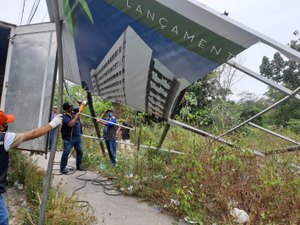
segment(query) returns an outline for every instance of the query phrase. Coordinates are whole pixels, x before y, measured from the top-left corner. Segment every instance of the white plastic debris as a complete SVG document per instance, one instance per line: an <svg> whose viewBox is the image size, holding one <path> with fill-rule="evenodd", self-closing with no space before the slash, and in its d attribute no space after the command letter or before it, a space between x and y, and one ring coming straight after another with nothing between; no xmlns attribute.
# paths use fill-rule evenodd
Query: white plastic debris
<svg viewBox="0 0 300 225"><path fill-rule="evenodd" d="M249 222L249 215L243 210L236 208L232 208L234 209L230 210L230 215L234 217L237 223L241 224L245 224L245 223Z"/></svg>
<svg viewBox="0 0 300 225"><path fill-rule="evenodd" d="M131 192L133 190L133 186L131 185L126 189Z"/></svg>
<svg viewBox="0 0 300 225"><path fill-rule="evenodd" d="M170 204L173 205L179 206L180 204L180 202L178 200L170 199Z"/></svg>
<svg viewBox="0 0 300 225"><path fill-rule="evenodd" d="M188 217L184 217L184 221L188 223L189 224L197 224L197 221L196 220L192 218L187 216Z"/></svg>
<svg viewBox="0 0 300 225"><path fill-rule="evenodd" d="M18 184L17 187L17 189L21 191L24 190L24 185L22 184Z"/></svg>
<svg viewBox="0 0 300 225"><path fill-rule="evenodd" d="M167 176L159 175L154 175L153 178L156 179L165 179L166 177Z"/></svg>

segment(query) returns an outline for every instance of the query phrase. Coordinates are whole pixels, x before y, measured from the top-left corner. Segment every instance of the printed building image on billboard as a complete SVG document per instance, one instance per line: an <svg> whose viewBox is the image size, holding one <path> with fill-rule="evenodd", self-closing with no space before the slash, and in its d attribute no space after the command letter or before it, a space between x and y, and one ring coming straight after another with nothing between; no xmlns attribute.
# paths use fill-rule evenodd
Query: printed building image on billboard
<svg viewBox="0 0 300 225"><path fill-rule="evenodd" d="M67 9L62 16L69 22L65 24L73 39L76 53L71 55L77 58L78 67L73 70L79 72L81 82L88 91L101 96L105 99L131 106L137 110L150 112L165 118L172 107L174 100L180 92L194 82L204 77L210 72L259 41L259 37L251 32L245 27L193 0L166 1L162 0L151 1L147 0L132 1L108 0L92 0L84 7L77 1L69 1ZM63 2L60 3L63 8Z"/></svg>
<svg viewBox="0 0 300 225"><path fill-rule="evenodd" d="M168 108L164 106L166 105L168 101L173 101L172 97L170 95L170 91L172 87L174 76L169 70L156 59L152 60L151 60L148 77L147 89L146 100L146 111L152 114L162 117L164 113L168 113L164 111L169 109Z"/></svg>
<svg viewBox="0 0 300 225"><path fill-rule="evenodd" d="M114 44L97 68L91 70L91 74L94 93L100 96L104 99L115 102L132 106L133 108L151 113L161 117L169 108L164 106L168 103L172 105L173 99L169 94L172 87L172 82L174 79L174 75L163 65L156 59L152 59L152 50L137 34L131 27L128 27Z"/></svg>

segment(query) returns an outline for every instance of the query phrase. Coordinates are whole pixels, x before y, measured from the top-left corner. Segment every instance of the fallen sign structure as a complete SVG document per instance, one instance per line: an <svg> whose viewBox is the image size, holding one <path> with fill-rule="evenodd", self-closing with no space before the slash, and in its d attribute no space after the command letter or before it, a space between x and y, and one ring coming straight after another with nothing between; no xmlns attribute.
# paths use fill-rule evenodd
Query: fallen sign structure
<svg viewBox="0 0 300 225"><path fill-rule="evenodd" d="M60 71L64 71L65 78L73 82L80 77L80 84L89 92L111 101L128 105L137 110L154 114L167 120L173 115L182 92L191 84L251 46L257 43L262 42L276 49L292 60L300 61L299 53L242 25L194 0L180 0L176 1L160 0L153 1L145 0L134 1L126 0L68 1L47 0L51 21L56 21L57 40L74 49L72 53L63 51L63 44L58 44L58 51L63 57L59 57ZM43 191L42 207L44 211L47 192L47 188ZM44 182L49 183L51 171L47 171L47 177ZM41 212L39 224L43 224L44 213ZM60 12L55 4L60 4L60 9L65 9ZM251 118L239 126L251 121ZM290 94L295 95L298 89ZM167 135L168 127L163 134ZM164 137L161 138L161 145Z"/></svg>
<svg viewBox="0 0 300 225"><path fill-rule="evenodd" d="M240 24L228 17L217 12L194 0L179 0L175 2L165 0L149 1L145 0L135 1L100 0L87 2L83 1L67 2L64 6L60 3L65 12L60 12L60 18L65 21L62 28L62 42L74 47L76 54L64 53L65 62L71 62L72 68L68 65L66 75L71 74L79 76L82 84L90 92L107 100L128 105L139 111L145 111L167 120L170 116L176 99L181 91L210 72L248 48L257 43L262 42L278 50L291 59L299 60L299 53L247 27ZM49 8L50 16L54 13ZM50 6L52 1L48 0Z"/></svg>
<svg viewBox="0 0 300 225"><path fill-rule="evenodd" d="M60 11L60 18L65 21L62 28L62 41L70 46L74 46L76 54L71 54L64 53L65 61L72 62L73 67L67 67L67 79L69 74L77 74L86 90L107 100L130 106L139 111L144 111L163 118L167 121L173 118L173 113L177 108L176 104L183 96L182 92L191 84L200 79L214 69L225 63L287 94L286 98L255 116L257 117L280 104L292 96L299 99L298 90L292 91L261 76L233 61L234 57L246 49L257 43L261 42L277 50L292 60L300 62L300 53L278 42L239 23L224 15L209 8L195 0L180 0L175 3L165 0L149 1L145 0L135 1L100 0L91 2L79 1L74 2L68 1L64 6L60 3L65 12ZM255 118L251 118L242 124L223 134L219 138L248 123ZM159 143L160 148L168 131L168 124ZM50 17L54 14L49 6ZM49 0L47 5L51 6L51 1Z"/></svg>

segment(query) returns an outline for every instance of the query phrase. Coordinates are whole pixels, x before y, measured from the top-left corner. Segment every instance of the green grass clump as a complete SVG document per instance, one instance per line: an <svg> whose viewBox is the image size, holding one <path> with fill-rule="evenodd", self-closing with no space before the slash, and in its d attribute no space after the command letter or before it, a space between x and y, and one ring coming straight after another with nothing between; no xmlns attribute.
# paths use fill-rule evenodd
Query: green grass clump
<svg viewBox="0 0 300 225"><path fill-rule="evenodd" d="M26 197L28 204L19 211L18 219L24 221L23 225L32 225L38 223L41 201L41 196L43 185L43 181L44 171L39 168L23 153L17 150L10 150L10 173L9 175L10 185L17 181L19 183L24 184ZM94 224L96 218L87 210L90 209L77 203L77 199L68 197L51 189L49 192L47 203L45 219L45 225L85 225Z"/></svg>

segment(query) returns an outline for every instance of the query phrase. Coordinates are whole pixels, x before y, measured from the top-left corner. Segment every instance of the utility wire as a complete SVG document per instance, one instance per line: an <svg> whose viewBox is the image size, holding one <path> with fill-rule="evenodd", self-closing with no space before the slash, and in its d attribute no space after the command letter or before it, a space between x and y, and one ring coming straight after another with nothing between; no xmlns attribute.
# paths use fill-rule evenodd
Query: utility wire
<svg viewBox="0 0 300 225"><path fill-rule="evenodd" d="M29 24L29 21L33 11L36 3L38 1L36 0L35 0L31 8L31 10L28 17L27 24Z"/></svg>
<svg viewBox="0 0 300 225"><path fill-rule="evenodd" d="M23 20L24 13L26 2L26 0L23 0L22 11L20 20L20 24L18 25L21 25Z"/></svg>
<svg viewBox="0 0 300 225"><path fill-rule="evenodd" d="M40 3L40 0L35 0L34 4L30 13L29 20L28 18L27 24L30 24L32 20L36 13Z"/></svg>
<svg viewBox="0 0 300 225"><path fill-rule="evenodd" d="M48 13L47 11L46 11L44 16L41 22L45 22L44 21Z"/></svg>

